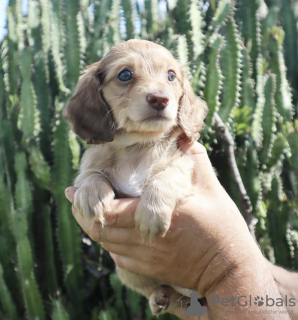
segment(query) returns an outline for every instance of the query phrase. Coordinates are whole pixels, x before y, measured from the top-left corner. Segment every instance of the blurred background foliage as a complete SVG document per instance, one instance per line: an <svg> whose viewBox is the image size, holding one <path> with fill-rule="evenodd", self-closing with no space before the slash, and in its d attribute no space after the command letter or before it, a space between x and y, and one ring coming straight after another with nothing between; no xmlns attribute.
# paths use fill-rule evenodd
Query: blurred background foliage
<svg viewBox="0 0 298 320"><path fill-rule="evenodd" d="M165 46L185 65L195 91L208 102L209 112L201 139L207 148L222 183L241 210L241 196L233 179L225 146L215 128L214 115L219 114L233 138L237 164L248 195L255 228L255 236L266 256L273 262L291 269L298 269L298 226L297 209L298 187L298 123L297 118L298 60L297 35L298 1L286 0L170 0L166 1L148 0L138 2L129 0L29 0L27 14L22 14L22 0L10 0L7 10L7 34L1 43L0 72L0 319L101 319L152 319L145 300L122 286L115 275L113 262L105 251L81 232L72 216L69 203L64 196L64 188L72 184L83 148L60 114L85 66L100 59L115 44L131 38L149 39ZM158 319L175 319L169 315L164 315Z"/></svg>

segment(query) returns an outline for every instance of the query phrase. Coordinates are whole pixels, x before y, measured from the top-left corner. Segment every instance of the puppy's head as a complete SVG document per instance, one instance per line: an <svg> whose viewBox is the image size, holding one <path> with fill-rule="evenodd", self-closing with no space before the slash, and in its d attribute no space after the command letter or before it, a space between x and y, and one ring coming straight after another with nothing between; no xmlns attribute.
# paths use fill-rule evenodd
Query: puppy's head
<svg viewBox="0 0 298 320"><path fill-rule="evenodd" d="M161 46L145 40L131 40L113 47L107 55L100 61L90 66L79 80L74 94L69 101L64 111L64 115L70 122L74 131L88 143L100 143L112 141L116 130L123 130L127 132L135 132L143 134L161 134L166 133L177 127L181 127L190 140L196 140L199 136L199 132L206 114L206 104L196 96L181 66L168 50Z"/></svg>

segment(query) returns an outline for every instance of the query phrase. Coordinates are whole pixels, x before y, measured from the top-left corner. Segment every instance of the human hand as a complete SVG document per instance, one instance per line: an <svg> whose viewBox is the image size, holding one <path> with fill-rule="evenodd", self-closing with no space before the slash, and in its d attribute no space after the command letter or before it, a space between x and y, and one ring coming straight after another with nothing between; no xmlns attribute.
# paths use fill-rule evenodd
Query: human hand
<svg viewBox="0 0 298 320"><path fill-rule="evenodd" d="M186 156L192 157L195 163L193 182L196 191L195 195L187 198L183 204L178 205L172 218L170 230L165 236L157 238L153 246L143 242L139 233L134 227L134 215L139 199L119 199L113 201L111 214L105 217L106 224L104 228L99 223L86 220L73 210L74 217L89 236L95 241L101 242L103 247L110 252L113 259L118 266L133 272L165 280L170 283L194 290L207 298L218 292L221 283L236 270L240 271L242 279L247 274L251 275L250 268L257 266L263 270L262 255L250 234L246 224L237 207L222 187L217 179L204 147L197 143L189 144L183 140L180 144L180 148ZM66 193L67 198L72 201L75 188L67 188ZM262 276L251 283L259 283Z"/></svg>

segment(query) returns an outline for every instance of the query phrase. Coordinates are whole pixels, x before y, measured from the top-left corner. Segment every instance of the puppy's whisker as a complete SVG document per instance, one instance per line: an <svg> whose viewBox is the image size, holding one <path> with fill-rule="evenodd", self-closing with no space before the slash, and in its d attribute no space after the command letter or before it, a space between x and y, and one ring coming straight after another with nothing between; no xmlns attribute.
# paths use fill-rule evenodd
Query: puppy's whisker
<svg viewBox="0 0 298 320"><path fill-rule="evenodd" d="M121 115L121 113L130 109L132 109L132 107L126 107L122 108L119 112L119 115Z"/></svg>
<svg viewBox="0 0 298 320"><path fill-rule="evenodd" d="M180 120L181 119L176 119L176 124L179 126L183 125L182 124Z"/></svg>
<svg viewBox="0 0 298 320"><path fill-rule="evenodd" d="M138 92L139 91L145 94L148 90L149 89L145 86L139 86L138 88Z"/></svg>
<svg viewBox="0 0 298 320"><path fill-rule="evenodd" d="M109 110L104 117L102 121L102 126L103 128L106 119L111 115L113 115L113 111L111 110Z"/></svg>
<svg viewBox="0 0 298 320"><path fill-rule="evenodd" d="M106 100L108 104L112 104L114 101L118 99L119 101L119 97L117 96L113 96L111 97L110 97L107 99Z"/></svg>
<svg viewBox="0 0 298 320"><path fill-rule="evenodd" d="M131 98L128 98L124 96L123 99L129 102L133 101L132 100Z"/></svg>

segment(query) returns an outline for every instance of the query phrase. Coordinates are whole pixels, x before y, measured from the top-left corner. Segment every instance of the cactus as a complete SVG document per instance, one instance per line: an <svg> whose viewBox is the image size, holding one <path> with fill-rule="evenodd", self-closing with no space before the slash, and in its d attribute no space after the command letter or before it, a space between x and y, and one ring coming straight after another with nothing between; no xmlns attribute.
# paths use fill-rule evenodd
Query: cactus
<svg viewBox="0 0 298 320"><path fill-rule="evenodd" d="M293 189L295 196L298 197L298 161L297 163L298 157L298 145L297 147L298 132L296 131L297 132L293 132L289 135L288 139L291 150L292 155L291 156L291 163L292 165L290 173L290 179Z"/></svg>
<svg viewBox="0 0 298 320"><path fill-rule="evenodd" d="M123 7L126 24L126 40L131 39L135 37L135 22L136 16L135 18L134 3L130 0L122 0L121 2Z"/></svg>
<svg viewBox="0 0 298 320"><path fill-rule="evenodd" d="M11 267L11 260L16 260L16 242L13 233L12 210L10 202L8 201L10 194L7 188L5 188L5 183L7 170L5 168L7 167L5 162L2 145L1 144L0 153L0 168L1 172L0 181L0 203L1 207L0 216L0 222L1 226L6 226L6 228L1 227L0 240L0 259L1 263L0 268L1 278L0 282L1 284L1 291L3 294L3 299L0 303L7 317L11 319L15 318L11 315L15 314L16 307L13 301L12 302L11 292L19 292L20 289L15 272ZM15 300L19 300L19 296L14 295ZM10 184L10 180L8 175L8 184Z"/></svg>
<svg viewBox="0 0 298 320"><path fill-rule="evenodd" d="M63 262L65 284L74 302L73 306L76 310L76 314L81 314L82 307L81 302L82 297L81 290L83 283L83 275L80 254L80 243L77 225L70 213L70 207L67 200L64 195L64 189L72 183L73 174L71 162L71 151L68 142L68 127L61 114L61 108L63 104L56 101L58 117L56 120L56 125L54 134L53 145L54 161L53 176L54 194L59 213L57 217L58 228L57 231L57 237L59 241L60 247L61 258Z"/></svg>
<svg viewBox="0 0 298 320"><path fill-rule="evenodd" d="M286 234L288 217L289 211L287 205L281 206L280 195L281 181L279 177L275 176L272 182L272 189L271 191L274 196L271 199L268 211L269 232L271 237L272 245L273 245L276 263L280 265L287 265L288 257L289 254L288 245L286 241Z"/></svg>
<svg viewBox="0 0 298 320"><path fill-rule="evenodd" d="M237 1L237 6L239 9L236 13L240 22L241 26L241 32L244 39L244 43L247 48L249 48L250 55L253 62L253 72L254 78L256 75L257 60L260 53L261 41L261 28L259 12L258 13L259 7L259 0L253 0L248 2L244 0L239 0L241 1Z"/></svg>
<svg viewBox="0 0 298 320"><path fill-rule="evenodd" d="M3 41L2 47L3 51L2 51L5 55L3 58L3 68L5 72L4 76L5 88L8 93L13 94L16 92L18 84L18 44L17 46L18 40L16 30L16 19L14 14L14 10L10 7L8 7L7 12L8 38Z"/></svg>
<svg viewBox="0 0 298 320"><path fill-rule="evenodd" d="M34 65L33 72L31 71L32 84L34 89L36 106L34 111L36 115L40 117L40 131L39 135L41 148L46 157L50 157L48 150L45 146L50 143L51 128L50 125L51 118L50 111L51 110L50 106L51 100L49 86L49 73L47 61L48 61L48 57L43 50L42 38L39 30L41 29L40 18L41 10L37 1L30 1L29 4L27 23L28 23L28 40L34 50L32 52L32 64Z"/></svg>
<svg viewBox="0 0 298 320"><path fill-rule="evenodd" d="M196 93L204 97L209 107L205 130L201 133L201 141L207 148L214 166L218 169L220 180L236 203L240 206L241 198L233 181L224 146L214 129L214 115L219 112L234 138L235 156L243 182L252 205L252 213L257 221L255 236L268 259L290 268L298 268L298 222L297 217L298 195L298 128L297 113L292 106L297 106L297 32L293 1L235 0L202 1L186 0L167 0L166 7L156 0L146 0L143 4L129 0L28 0L28 15L22 15L22 0L10 0L7 10L7 34L0 44L0 288L0 318L7 319L125 319L153 319L146 301L135 293L122 287L114 272L114 267L107 253L97 244L92 243L79 229L71 213L71 206L64 196L64 189L72 184L84 146L70 130L62 115L62 110L85 66L101 59L113 45L130 38L144 38L162 44L175 53L185 68ZM175 319L174 315L161 315L160 320Z"/></svg>
<svg viewBox="0 0 298 320"><path fill-rule="evenodd" d="M233 7L233 1L225 0L219 0L218 3L216 10L213 17L211 25L209 26L209 30L215 32L222 26L224 22L230 14Z"/></svg>
<svg viewBox="0 0 298 320"><path fill-rule="evenodd" d="M277 78L277 86L278 90L276 90L275 98L276 102L277 110L280 115L287 120L290 120L292 117L292 99L289 84L286 78L286 68L284 58L282 52L282 47L284 36L284 32L281 28L273 27L268 33L272 40L270 42L270 50L272 62L272 71L276 74Z"/></svg>
<svg viewBox="0 0 298 320"><path fill-rule="evenodd" d="M62 12L62 4L58 1L53 4L49 3L49 9L51 13L52 22L51 24L53 29L50 34L51 40L51 54L52 54L55 67L55 74L58 84L59 90L65 94L69 93L69 89L67 87L65 82L64 77L66 73L66 68L62 53L65 40L64 28L63 24L61 20ZM48 15L48 12L43 13ZM43 9L46 10L46 7ZM45 1L47 0L42 0Z"/></svg>
<svg viewBox="0 0 298 320"><path fill-rule="evenodd" d="M219 65L219 53L221 49L223 42L223 38L219 36L215 37L215 35L210 41L211 53L210 51L208 65L206 73L206 81L204 91L204 98L208 105L209 110L206 121L205 120L206 124L210 125L214 114L220 106L219 97L221 91L222 75Z"/></svg>
<svg viewBox="0 0 298 320"><path fill-rule="evenodd" d="M59 299L53 301L53 309L52 320L69 320L69 316L63 305Z"/></svg>
<svg viewBox="0 0 298 320"><path fill-rule="evenodd" d="M147 35L150 35L156 33L158 29L159 14L158 5L158 1L156 0L145 0L145 7L146 11L144 13L146 21L146 31Z"/></svg>
<svg viewBox="0 0 298 320"><path fill-rule="evenodd" d="M65 55L68 59L65 59L66 67L66 71L67 87L72 88L75 84L80 74L80 54L79 31L77 18L79 11L79 3L76 1L74 2L70 0L65 0L67 1L63 1L62 14L64 18L63 20L65 23L64 28L65 26L65 34L67 34L68 41L65 42Z"/></svg>
<svg viewBox="0 0 298 320"><path fill-rule="evenodd" d="M262 143L263 136L262 121L265 102L264 89L266 80L266 76L263 75L263 59L261 55L260 54L258 58L256 64L257 64L256 68L258 73L257 78L256 93L257 97L257 101L252 124L252 136L257 146L260 148Z"/></svg>
<svg viewBox="0 0 298 320"><path fill-rule="evenodd" d="M241 88L240 87L240 78L241 74L240 63L240 38L238 34L236 25L234 20L231 17L227 22L225 26L225 33L227 37L227 40L221 52L221 62L222 73L224 78L222 92L222 104L224 107L219 109L219 114L225 123L229 118L234 109L238 107Z"/></svg>
<svg viewBox="0 0 298 320"><path fill-rule="evenodd" d="M241 60L242 68L242 77L241 81L242 85L242 92L240 105L243 107L245 106L253 110L255 105L254 86L253 80L252 77L252 71L251 60L248 52L246 48L244 47L243 46L241 54L242 62Z"/></svg>
<svg viewBox="0 0 298 320"><path fill-rule="evenodd" d="M49 81L49 64L50 52L52 44L51 39L51 13L51 5L50 1L46 0L41 0L39 3L40 11L39 13L40 17L36 17L33 12L33 17L29 16L35 23L38 18L40 19L40 24L43 32L42 33L41 38L36 41L39 42L39 47L40 45L42 50L45 63L45 71L47 82ZM31 10L30 9L29 14L31 14Z"/></svg>
<svg viewBox="0 0 298 320"><path fill-rule="evenodd" d="M15 165L17 174L16 193L16 208L12 211L13 219L13 227L14 235L16 240L20 282L22 289L26 310L27 318L34 318L45 319L45 314L43 304L36 281L33 270L33 259L31 246L27 235L28 231L31 231L29 235L32 236L32 231L29 227L30 219L32 216L32 195L31 195L29 182L26 177L26 159L24 153L16 153L15 160Z"/></svg>
<svg viewBox="0 0 298 320"><path fill-rule="evenodd" d="M3 277L3 269L1 263L0 266L0 303L4 311L4 315L6 319L16 319L17 315L16 307L13 301L10 293L5 283L5 281Z"/></svg>
<svg viewBox="0 0 298 320"><path fill-rule="evenodd" d="M192 0L190 4L189 11L189 16L191 27L192 32L191 36L193 52L193 59L195 59L203 53L204 47L204 38L205 38L203 33L204 21L202 16L202 12L200 7L198 6L197 1L193 0Z"/></svg>
<svg viewBox="0 0 298 320"><path fill-rule="evenodd" d="M120 30L120 22L119 9L120 11L119 1L113 0L111 10L109 17L109 25L106 29L105 27L106 45L102 53L104 55L107 53L113 44L117 44L121 41Z"/></svg>
<svg viewBox="0 0 298 320"><path fill-rule="evenodd" d="M31 81L31 71L32 55L30 51L26 49L24 49L21 54L20 66L22 78L22 83L20 101L20 106L21 110L19 118L19 128L22 130L24 139L28 140L38 136L40 130L39 117L39 113L36 107L36 98Z"/></svg>
<svg viewBox="0 0 298 320"><path fill-rule="evenodd" d="M284 45L285 55L285 59L287 63L287 72L289 76L289 80L292 85L296 87L298 83L297 73L298 75L297 61L298 43L297 30L296 26L297 22L294 15L295 10L294 8L295 2L291 0L283 0L281 6L281 10L280 10L282 18L281 20L283 28L285 32L285 41Z"/></svg>
<svg viewBox="0 0 298 320"><path fill-rule="evenodd" d="M264 93L265 97L265 101L262 120L263 136L262 149L260 154L260 158L261 162L265 164L270 156L271 152L272 144L274 139L274 135L276 119L276 112L275 108L274 97L276 89L276 79L275 75L269 75L265 83Z"/></svg>
<svg viewBox="0 0 298 320"><path fill-rule="evenodd" d="M189 72L189 68L188 70L187 64L188 60L187 59L188 53L188 49L186 37L182 36L178 36L177 49L178 59L183 66L184 68L187 72L187 75Z"/></svg>
<svg viewBox="0 0 298 320"><path fill-rule="evenodd" d="M279 133L278 135L274 137L274 140L272 146L270 158L268 160L267 164L268 168L270 168L276 165L281 160L285 153L289 151L289 144L284 134L283 133Z"/></svg>
<svg viewBox="0 0 298 320"><path fill-rule="evenodd" d="M262 200L262 192L261 179L260 174L258 169L259 165L258 153L257 152L254 143L250 141L250 143L247 148L246 159L246 163L242 163L241 170L241 174L244 180L244 183L253 208L253 214L257 215L259 201Z"/></svg>
<svg viewBox="0 0 298 320"><path fill-rule="evenodd" d="M43 231L42 246L36 243L37 248L42 248L42 254L39 259L44 262L44 269L42 270L39 269L38 272L41 273L40 278L42 279L41 283L41 287L45 293L47 291L48 296L52 296L57 293L59 288L58 283L58 277L56 268L55 264L56 258L55 260L54 234L54 230L52 230L51 215L51 209L49 205L40 205L40 217L36 219L39 224L43 226Z"/></svg>

